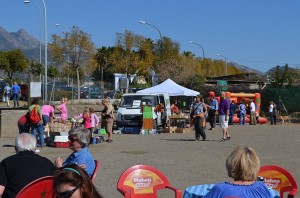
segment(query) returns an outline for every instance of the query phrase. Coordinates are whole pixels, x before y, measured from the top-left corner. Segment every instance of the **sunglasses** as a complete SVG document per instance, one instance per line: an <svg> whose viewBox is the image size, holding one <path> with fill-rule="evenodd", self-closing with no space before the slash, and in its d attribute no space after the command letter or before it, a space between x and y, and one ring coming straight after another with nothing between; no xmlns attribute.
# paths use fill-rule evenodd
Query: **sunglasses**
<svg viewBox="0 0 300 198"><path fill-rule="evenodd" d="M68 138L70 142L74 142L78 140L76 137L68 136Z"/></svg>
<svg viewBox="0 0 300 198"><path fill-rule="evenodd" d="M73 194L80 186L79 184L77 187L72 190L70 190L62 192L57 192L56 190L56 196L59 198L70 198Z"/></svg>

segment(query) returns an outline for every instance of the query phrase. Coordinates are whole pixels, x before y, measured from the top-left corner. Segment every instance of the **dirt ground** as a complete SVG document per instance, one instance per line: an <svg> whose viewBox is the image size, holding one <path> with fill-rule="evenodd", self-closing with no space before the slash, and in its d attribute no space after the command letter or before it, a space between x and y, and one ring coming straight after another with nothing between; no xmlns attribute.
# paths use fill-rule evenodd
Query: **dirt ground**
<svg viewBox="0 0 300 198"><path fill-rule="evenodd" d="M173 186L184 191L188 186L207 183L213 183L230 180L227 175L225 167L225 160L227 156L233 149L236 145L247 145L253 147L259 154L261 161L261 165L273 164L281 166L290 171L294 176L298 184L300 184L300 168L299 170L300 159L299 155L300 151L300 125L293 124L279 125L267 125L245 126L230 126L230 133L232 138L230 141L222 142L217 141L221 138L221 129L217 128L214 132L206 130L207 136L207 141L203 141L197 142L193 141L195 133L177 134L139 135L114 135L114 142L110 144L106 143L91 145L90 149L95 159L100 160L101 166L95 181L95 184L101 193L107 198L115 198L122 197L120 193L115 189L120 176L128 167L138 164L147 164L153 166L163 172L167 177ZM71 152L71 150L62 148L44 147L39 154L48 158L53 161L58 155L65 159ZM14 154L14 138L0 138L0 160L10 155ZM172 193L168 191L159 192L159 197L172 197Z"/></svg>

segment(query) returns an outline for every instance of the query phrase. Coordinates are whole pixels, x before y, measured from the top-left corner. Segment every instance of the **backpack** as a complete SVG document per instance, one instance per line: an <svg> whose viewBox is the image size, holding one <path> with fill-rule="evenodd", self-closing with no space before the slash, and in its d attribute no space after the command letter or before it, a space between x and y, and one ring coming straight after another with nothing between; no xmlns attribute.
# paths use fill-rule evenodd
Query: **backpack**
<svg viewBox="0 0 300 198"><path fill-rule="evenodd" d="M32 110L30 113L29 119L30 123L30 125L32 125L36 124L41 120L40 116L37 112L37 104Z"/></svg>

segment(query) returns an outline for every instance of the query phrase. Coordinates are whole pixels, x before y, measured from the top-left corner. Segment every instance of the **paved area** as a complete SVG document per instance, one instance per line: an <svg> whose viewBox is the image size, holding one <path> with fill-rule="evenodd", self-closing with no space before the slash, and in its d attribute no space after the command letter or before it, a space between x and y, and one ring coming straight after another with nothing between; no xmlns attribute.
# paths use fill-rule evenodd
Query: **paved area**
<svg viewBox="0 0 300 198"><path fill-rule="evenodd" d="M273 125L239 126L235 125L230 127L231 141L221 142L217 141L221 138L221 129L219 128L212 132L207 130L207 141L194 142L194 133L178 134L140 135L115 135L113 144L103 143L90 146L90 149L95 159L100 159L101 165L95 183L100 192L107 198L117 198L122 196L116 189L117 182L119 177L124 170L133 165L140 164L146 164L151 165L162 171L167 177L172 185L184 191L188 186L206 183L213 183L230 180L227 175L225 167L225 161L226 157L236 145L248 145L254 148L260 156L262 165L275 164L284 167L292 173L296 179L297 183L300 184L300 168L299 170L300 159L299 155L300 151L300 125L287 124L285 125ZM72 152L68 149L46 147L41 150L40 155L48 157L52 161L58 156L65 158ZM10 155L14 154L14 138L0 138L0 160ZM170 191L159 192L160 197L173 197Z"/></svg>

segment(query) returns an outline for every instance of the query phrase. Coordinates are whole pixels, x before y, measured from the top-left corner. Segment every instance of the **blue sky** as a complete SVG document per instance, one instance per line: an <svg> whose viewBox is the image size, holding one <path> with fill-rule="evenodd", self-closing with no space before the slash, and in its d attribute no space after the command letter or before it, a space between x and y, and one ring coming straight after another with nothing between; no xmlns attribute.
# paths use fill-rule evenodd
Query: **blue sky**
<svg viewBox="0 0 300 198"><path fill-rule="evenodd" d="M96 47L107 46L113 46L116 33L128 30L154 40L159 39L158 31L150 26L139 24L140 19L154 25L161 31L162 35L180 43L181 51L190 51L198 56L202 56L202 48L187 42L191 40L203 46L206 57L214 59L223 59L215 54L221 54L231 61L262 71L266 71L274 66L288 63L290 67L300 67L300 19L299 15L300 1L296 0L192 0L151 0L147 1L129 0L56 0L45 0L47 11L48 41L51 41L51 34L59 34L64 31L69 31L73 25L90 34ZM32 0L30 4L24 4L22 0L1 0L0 15L0 26L13 33L22 27L30 34L38 39L40 30L40 12L38 6L44 11L42 0ZM56 26L57 22L61 26Z"/></svg>

